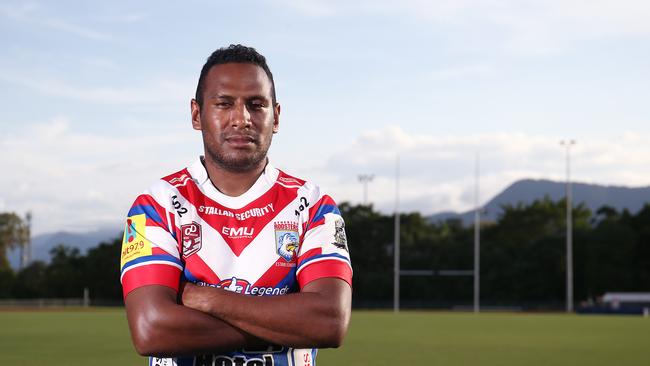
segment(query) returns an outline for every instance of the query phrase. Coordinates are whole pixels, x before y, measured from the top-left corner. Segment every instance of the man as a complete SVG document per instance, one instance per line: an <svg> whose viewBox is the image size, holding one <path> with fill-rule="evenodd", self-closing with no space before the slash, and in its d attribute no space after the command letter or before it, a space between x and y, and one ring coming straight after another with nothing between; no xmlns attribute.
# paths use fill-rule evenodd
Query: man
<svg viewBox="0 0 650 366"><path fill-rule="evenodd" d="M192 127L202 133L205 154L187 168L163 178L137 198L128 214L121 259L121 278L128 320L134 344L139 354L151 356L150 365L315 365L316 348L339 346L347 330L350 314L352 273L342 218L333 200L312 183L290 176L268 163L267 154L273 136L279 129L280 106L276 101L274 81L265 59L252 48L238 45L214 51L201 71L195 98L191 102Z"/></svg>

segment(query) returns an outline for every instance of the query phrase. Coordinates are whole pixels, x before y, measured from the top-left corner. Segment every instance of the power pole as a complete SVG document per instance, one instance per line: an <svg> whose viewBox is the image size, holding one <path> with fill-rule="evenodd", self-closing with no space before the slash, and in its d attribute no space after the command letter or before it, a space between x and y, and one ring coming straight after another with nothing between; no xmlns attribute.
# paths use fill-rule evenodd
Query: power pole
<svg viewBox="0 0 650 366"><path fill-rule="evenodd" d="M480 214L481 208L479 204L479 167L480 162L478 153L477 152L475 163L475 193L474 197L475 199L474 232L474 312L477 313L480 311Z"/></svg>
<svg viewBox="0 0 650 366"><path fill-rule="evenodd" d="M571 189L570 160L570 150L572 146L576 144L576 140L561 140L560 144L565 147L566 155L566 262L566 311L569 313L573 311L573 253L572 216L572 193Z"/></svg>
<svg viewBox="0 0 650 366"><path fill-rule="evenodd" d="M400 223L399 200L399 184L400 166L399 155L396 156L395 187L395 211L394 234L394 312L399 312L400 302Z"/></svg>

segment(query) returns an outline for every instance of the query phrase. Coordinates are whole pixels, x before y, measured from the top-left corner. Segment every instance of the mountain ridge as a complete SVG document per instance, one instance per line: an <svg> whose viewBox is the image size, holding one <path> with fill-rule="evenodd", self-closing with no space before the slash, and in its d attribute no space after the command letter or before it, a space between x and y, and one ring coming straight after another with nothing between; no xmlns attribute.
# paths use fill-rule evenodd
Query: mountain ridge
<svg viewBox="0 0 650 366"><path fill-rule="evenodd" d="M627 208L632 214L638 212L646 203L650 203L650 186L638 187L630 187L615 185L605 185L577 182L572 182L572 202L574 206L582 203L593 212L606 205L620 211ZM546 196L552 200L557 201L566 197L566 183L543 179L523 179L514 182L483 205L482 214L482 221L496 221L502 211L501 206L507 204L515 205L520 203L529 204L535 200L542 199ZM433 222L444 221L450 219L460 219L465 226L472 223L474 219L474 209L464 212L444 212L428 216L429 220Z"/></svg>

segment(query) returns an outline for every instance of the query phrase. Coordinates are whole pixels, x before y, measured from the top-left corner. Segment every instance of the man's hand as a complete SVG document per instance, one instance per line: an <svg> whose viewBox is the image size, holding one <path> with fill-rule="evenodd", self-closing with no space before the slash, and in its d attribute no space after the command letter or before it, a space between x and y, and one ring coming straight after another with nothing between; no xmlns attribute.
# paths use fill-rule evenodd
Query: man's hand
<svg viewBox="0 0 650 366"><path fill-rule="evenodd" d="M298 293L276 296L249 296L211 287L202 287L187 283L182 290L181 300L184 306L209 314L245 332L271 343L300 348L323 348L340 346L347 331L351 310L351 289L348 283L337 278L322 278L309 283Z"/></svg>
<svg viewBox="0 0 650 366"><path fill-rule="evenodd" d="M181 296L181 301L182 305L205 313L210 313L210 307L219 307L218 301L220 297L218 296L209 296L210 294L214 295L213 291L225 291L225 290L196 285L192 283L186 282L181 285L181 289L179 289Z"/></svg>

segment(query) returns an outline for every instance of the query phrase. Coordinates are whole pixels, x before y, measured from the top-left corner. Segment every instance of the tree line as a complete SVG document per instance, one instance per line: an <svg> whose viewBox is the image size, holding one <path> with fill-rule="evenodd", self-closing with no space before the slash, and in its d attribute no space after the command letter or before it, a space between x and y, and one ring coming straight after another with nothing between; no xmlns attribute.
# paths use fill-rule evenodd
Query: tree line
<svg viewBox="0 0 650 366"><path fill-rule="evenodd" d="M505 205L497 222L481 222L481 304L488 306L515 306L527 309L562 308L565 300L566 251L565 201L554 201L544 198L525 205ZM593 213L582 204L573 208L574 227L574 298L579 302L596 298L609 291L650 291L650 204L635 214L605 206ZM472 274L474 259L474 228L463 226L459 220L431 222L419 213L400 214L401 269L406 273L400 279L402 305L408 307L446 307L471 304L473 299L473 279ZM52 249L50 263L36 261L16 273L7 265L6 250L17 242L7 228L6 221L0 224L0 298L49 298L82 297L84 287L89 289L91 298L120 301L119 262L121 238L101 244L82 255L79 250L61 244ZM393 296L394 216L380 213L370 205L352 205L344 202L339 208L345 220L348 242L353 264L353 302L356 307L391 307ZM1 221L8 214L0 214Z"/></svg>

